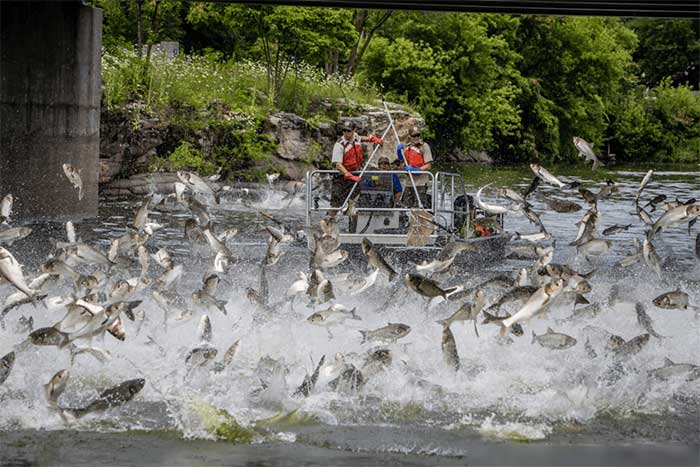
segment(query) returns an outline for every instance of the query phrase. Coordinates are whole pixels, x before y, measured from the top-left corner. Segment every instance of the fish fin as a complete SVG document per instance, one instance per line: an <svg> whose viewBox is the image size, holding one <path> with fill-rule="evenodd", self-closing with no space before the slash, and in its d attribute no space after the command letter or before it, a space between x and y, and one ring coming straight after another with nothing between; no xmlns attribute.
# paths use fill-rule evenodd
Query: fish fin
<svg viewBox="0 0 700 467"><path fill-rule="evenodd" d="M582 277L586 279L589 279L595 274L596 270L594 269L589 272L585 274L581 274L581 278Z"/></svg>
<svg viewBox="0 0 700 467"><path fill-rule="evenodd" d="M537 340L537 336L534 331L533 329L532 333L532 337L531 344L534 344Z"/></svg>
<svg viewBox="0 0 700 467"><path fill-rule="evenodd" d="M358 320L362 320L362 318L356 314L356 307L354 307L354 308L350 310L351 318L351 319Z"/></svg>
<svg viewBox="0 0 700 467"><path fill-rule="evenodd" d="M550 327L547 328L547 333L552 334L550 333L554 333L553 329Z"/></svg>
<svg viewBox="0 0 700 467"><path fill-rule="evenodd" d="M363 344L367 341L367 337L368 331L360 330L359 331L362 336L362 339L361 344Z"/></svg>
<svg viewBox="0 0 700 467"><path fill-rule="evenodd" d="M581 294L576 294L574 306L578 305L579 304L590 304L590 301L585 297Z"/></svg>
<svg viewBox="0 0 700 467"><path fill-rule="evenodd" d="M675 364L671 359L667 357L665 358L664 359L664 366L671 366Z"/></svg>
<svg viewBox="0 0 700 467"><path fill-rule="evenodd" d="M436 323L444 327L449 327L450 324L449 319L444 319L442 320L437 320Z"/></svg>

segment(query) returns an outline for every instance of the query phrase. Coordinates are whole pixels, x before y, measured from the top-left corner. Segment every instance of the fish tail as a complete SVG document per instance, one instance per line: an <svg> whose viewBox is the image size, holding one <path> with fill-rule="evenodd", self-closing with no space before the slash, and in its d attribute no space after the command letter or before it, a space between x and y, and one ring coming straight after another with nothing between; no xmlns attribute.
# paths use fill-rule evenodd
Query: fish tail
<svg viewBox="0 0 700 467"><path fill-rule="evenodd" d="M364 344L367 340L368 335L368 331L360 330L359 331L362 336L362 339L361 344Z"/></svg>

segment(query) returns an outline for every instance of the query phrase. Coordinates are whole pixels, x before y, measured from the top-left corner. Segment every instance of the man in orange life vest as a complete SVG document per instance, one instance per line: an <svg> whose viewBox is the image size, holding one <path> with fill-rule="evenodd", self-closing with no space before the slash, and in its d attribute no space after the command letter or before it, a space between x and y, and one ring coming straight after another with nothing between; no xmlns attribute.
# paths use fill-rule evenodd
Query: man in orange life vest
<svg viewBox="0 0 700 467"><path fill-rule="evenodd" d="M410 172L429 171L433 161L431 150L429 145L421 140L421 130L414 127L409 131L410 141L407 145L399 144L397 147L397 155L398 159L404 162L405 169ZM423 174L421 175L413 173L412 177L420 198L423 207L427 208L427 185L430 180L430 176ZM418 207L418 202L415 196L415 192L409 180L404 190L403 203L406 207Z"/></svg>
<svg viewBox="0 0 700 467"><path fill-rule="evenodd" d="M352 194L357 197L360 192L360 177L351 173L353 171L361 171L363 164L363 155L361 142L370 142L381 145L383 144L382 140L376 136L359 136L350 125L345 124L342 128L342 137L334 144L332 155L332 162L340 173L333 181L331 192L331 207L336 208L340 208L343 204L347 196L355 183L359 183ZM333 216L338 211L332 211L328 213Z"/></svg>

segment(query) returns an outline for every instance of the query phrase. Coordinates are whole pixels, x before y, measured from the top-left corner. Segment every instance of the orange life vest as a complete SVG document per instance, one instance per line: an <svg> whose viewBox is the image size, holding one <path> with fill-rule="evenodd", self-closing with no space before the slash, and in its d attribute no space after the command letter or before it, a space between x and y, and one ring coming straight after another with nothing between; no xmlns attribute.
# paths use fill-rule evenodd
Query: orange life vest
<svg viewBox="0 0 700 467"><path fill-rule="evenodd" d="M420 150L420 145L409 145L404 151L404 157L407 165L420 168L425 164L423 156Z"/></svg>
<svg viewBox="0 0 700 467"><path fill-rule="evenodd" d="M342 164L347 170L352 171L360 169L362 167L363 157L361 142L355 140L347 142L339 141L339 142L343 147L344 151Z"/></svg>

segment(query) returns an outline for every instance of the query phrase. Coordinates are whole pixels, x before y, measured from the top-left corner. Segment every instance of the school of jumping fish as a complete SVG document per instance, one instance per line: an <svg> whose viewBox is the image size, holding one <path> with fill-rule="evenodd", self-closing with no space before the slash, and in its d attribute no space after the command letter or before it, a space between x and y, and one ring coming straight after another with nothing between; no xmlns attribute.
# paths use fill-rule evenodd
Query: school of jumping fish
<svg viewBox="0 0 700 467"><path fill-rule="evenodd" d="M0 203L0 279L5 299L0 315L2 327L9 313L23 313L14 330L25 338L0 359L0 386L12 377L12 370L34 346L53 346L70 354L71 364L80 354L108 365L109 352L93 344L103 338L128 342L128 332L138 332L146 319L161 320L165 330L170 321L184 322L198 316L196 331L199 343L185 354L182 363L188 370L203 369L219 372L234 364L241 340L236 340L222 353L210 343L214 332L208 313L228 313L226 301L216 297L236 256L228 245L238 232L233 229L218 232L210 216L206 199L219 203L221 190L210 180L182 170L172 195L148 194L122 237L113 240L107 252L79 240L72 222L66 222L66 241L56 242L54 253L42 264L37 274L27 274L10 249L13 242L31 235L30 227L12 227L13 194L7 194ZM457 256L471 247L452 238L432 262L424 262L402 276L406 288L426 300L426 313L434 313L440 302L457 301L461 305L452 315L436 321L443 331L440 344L445 364L456 371L461 368L452 323L472 321L477 337L479 325L497 325L502 342L523 336L530 319L545 316L555 306L574 303L573 315L557 324L599 314L601 303L588 303L595 271L579 272L568 265L552 263L554 250L539 243L553 239L526 198L542 183L577 192L589 206L579 222L576 237L571 243L586 260L606 254L612 243L604 237L628 229L631 225L612 225L597 235L601 216L597 206L619 190L610 179L596 194L576 182L564 183L542 166L531 164L535 178L524 193L502 188L495 193L508 200L508 205L487 204L482 198L486 185L475 193L476 206L488 215L521 212L540 229L535 234L513 234L510 256L533 259L532 267L519 270L515 276L499 274L469 288L460 285L448 287L427 275L449 272ZM385 258L381 250L366 238L361 242L369 272L364 276L333 274L331 270L346 261L349 253L340 247L338 218L326 217L308 233L294 228L264 212L259 213L271 222L265 229L268 234L266 255L261 260L259 289L247 288L246 295L265 319L285 305L293 309L295 299L314 309L306 319L309 325L325 327L331 340L334 332L356 332L344 327L346 320L363 321L360 314L338 302L342 297L370 293L380 274L394 284L399 273ZM393 361L390 346L411 333L410 325L391 321L381 328L360 330L358 340L384 345L370 348L363 359L350 361L342 352L326 363L325 354L292 394L303 398L313 392L321 371L334 373L328 387L335 390L359 391L367 381ZM618 268L642 262L661 279L663 264L653 244L654 239L673 226L688 223L688 236L700 215L700 204L695 199L670 201L661 195L645 201L641 197L654 176L650 169L636 192L635 207L640 221L647 226L647 235L632 254L622 259ZM185 265L175 263L167 249L153 244L153 233L164 226L148 219L153 210L171 211L176 207L192 214L185 224L184 237L196 248L208 248L209 269L199 288L186 297L177 286ZM47 403L66 423L128 403L145 387L146 379L137 377L101 391L98 397L80 408L63 405L60 399L70 381L70 368L56 368L57 372L44 386ZM646 309L652 306L666 310L698 309L681 289L667 291L649 303L635 302L637 321L645 332L629 340L612 334L604 349L595 349L588 340L584 345L590 359L603 352L622 360L638 352L652 340L666 338L658 334ZM267 272L294 242L304 242L310 247L309 268L290 279L284 302L271 304ZM648 370L649 379L685 378L688 382L700 378L700 367L689 363L679 363L666 359L664 366ZM575 338L549 327L543 335L532 332L532 343L558 352L580 344ZM565 199L546 198L544 203L555 212L566 213L583 210L577 202ZM33 314L62 315L52 326L33 329ZM82 194L80 171L66 164L62 167L70 183ZM591 148L574 140L584 157L601 166ZM162 318L143 301L148 294L162 311ZM67 283L72 291L68 296L51 295ZM508 303L518 308L512 315L501 311ZM695 240L695 254L700 261L700 233ZM647 210L662 212L654 219ZM449 277L459 281L458 271ZM267 177L271 185L276 176Z"/></svg>

